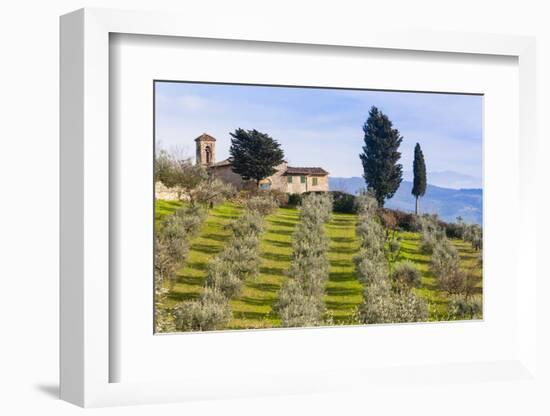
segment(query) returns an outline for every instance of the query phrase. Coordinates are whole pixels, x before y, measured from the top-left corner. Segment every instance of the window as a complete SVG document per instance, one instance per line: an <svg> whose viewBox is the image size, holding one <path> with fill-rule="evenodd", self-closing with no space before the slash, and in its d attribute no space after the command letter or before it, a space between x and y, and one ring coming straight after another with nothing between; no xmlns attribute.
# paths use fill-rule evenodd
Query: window
<svg viewBox="0 0 550 416"><path fill-rule="evenodd" d="M293 182L293 177L290 175L288 175L287 178L287 183L290 184Z"/></svg>
<svg viewBox="0 0 550 416"><path fill-rule="evenodd" d="M270 179L265 179L261 181L259 185L259 188L265 190L270 190L271 188L272 183Z"/></svg>
<svg viewBox="0 0 550 416"><path fill-rule="evenodd" d="M306 176L301 176L300 179L302 184L306 183Z"/></svg>
<svg viewBox="0 0 550 416"><path fill-rule="evenodd" d="M313 186L317 186L318 184L318 179L319 178L316 177L312 178L312 184Z"/></svg>

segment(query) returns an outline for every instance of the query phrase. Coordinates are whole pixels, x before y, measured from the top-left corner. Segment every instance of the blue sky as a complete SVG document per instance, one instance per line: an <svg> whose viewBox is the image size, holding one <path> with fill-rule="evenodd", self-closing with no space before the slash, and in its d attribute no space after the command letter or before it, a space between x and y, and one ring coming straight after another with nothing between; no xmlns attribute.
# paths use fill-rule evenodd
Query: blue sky
<svg viewBox="0 0 550 416"><path fill-rule="evenodd" d="M194 139L205 131L217 139L216 156L217 161L227 158L230 144L229 133L237 128L254 129L267 133L282 144L287 161L294 166L319 166L329 171L331 176L340 177L362 176L362 166L358 156L363 144L363 126L371 106L375 105L388 116L404 138L400 149L402 153L401 161L405 172L411 172L414 143L419 142L424 152L428 173L428 182L435 185L451 187L482 187L482 112L483 100L482 96L375 91L276 87L156 82L156 140L164 149L177 149L180 154L194 158Z"/></svg>

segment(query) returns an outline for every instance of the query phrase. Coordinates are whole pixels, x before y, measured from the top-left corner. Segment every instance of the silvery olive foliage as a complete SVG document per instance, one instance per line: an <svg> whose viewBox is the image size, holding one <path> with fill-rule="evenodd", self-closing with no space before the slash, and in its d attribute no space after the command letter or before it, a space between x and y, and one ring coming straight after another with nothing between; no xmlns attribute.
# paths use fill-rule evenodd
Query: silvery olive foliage
<svg viewBox="0 0 550 416"><path fill-rule="evenodd" d="M436 215L431 215L425 214L425 215L418 217L417 221L420 227L421 233L421 249L422 253L427 254L432 254L435 246L437 245L440 240L446 239L445 231L438 223L438 219Z"/></svg>
<svg viewBox="0 0 550 416"><path fill-rule="evenodd" d="M392 274L392 278L396 285L400 288L406 288L419 287L421 283L421 277L419 272L414 265L414 264L408 261L404 261L396 264L393 270Z"/></svg>
<svg viewBox="0 0 550 416"><path fill-rule="evenodd" d="M300 221L293 235L293 256L287 274L289 278L281 288L275 310L279 313L282 327L311 326L317 326L326 323L326 308L323 300L325 283L328 278L329 270L329 264L327 254L329 242L324 230L324 223L330 220L332 212L332 197L327 194L310 194L303 197L300 212Z"/></svg>
<svg viewBox="0 0 550 416"><path fill-rule="evenodd" d="M462 269L458 251L438 225L435 216L425 216L421 217L422 241L430 241L430 251L431 255L430 264L430 270L435 277L439 288L452 295L456 295L469 296L473 294L475 287L475 277L472 273ZM458 225L461 230L461 233L465 239L470 235L477 239L479 226L475 225L471 226L466 224L459 219Z"/></svg>
<svg viewBox="0 0 550 416"><path fill-rule="evenodd" d="M359 253L354 258L356 273L360 282L365 285L378 282L386 279L388 275L388 265L386 259L382 256L372 256L372 252L362 248Z"/></svg>
<svg viewBox="0 0 550 416"><path fill-rule="evenodd" d="M419 285L420 277L416 269L409 263L398 263L391 274L389 265L394 259L394 253L400 247L392 247L391 240L386 248L385 244L387 236L383 227L377 215L377 200L368 194L358 196L358 223L356 232L361 242L361 248L359 254L354 258L357 276L364 286L364 300L358 308L358 318L360 322L369 324L425 321L428 317L428 309L426 303L413 292L412 287Z"/></svg>
<svg viewBox="0 0 550 416"><path fill-rule="evenodd" d="M246 200L244 205L245 209L251 211L255 211L259 213L263 216L268 215L272 213L276 210L278 206L277 202L272 195L262 195L260 196L254 196Z"/></svg>
<svg viewBox="0 0 550 416"><path fill-rule="evenodd" d="M254 201L245 204L244 211L240 217L226 227L231 231L231 236L224 247L223 251L209 262L207 266L207 274L204 291L200 299L178 303L174 310L174 318L176 330L181 331L202 331L223 328L229 321L232 315L229 303L230 299L239 295L246 280L256 278L259 272L260 258L259 248L260 242L260 236L264 228L263 216L273 211L276 207L273 200L270 196L262 197L253 197ZM263 198L267 201L259 200Z"/></svg>
<svg viewBox="0 0 550 416"><path fill-rule="evenodd" d="M156 304L155 313L155 327L157 332L169 332L175 329L172 315L169 310L162 306L167 294L165 283L174 284L176 277L176 271L185 261L188 254L189 240L197 234L205 219L206 214L202 208L198 207L179 208L171 215L165 218L156 229L155 238L155 300Z"/></svg>
<svg viewBox="0 0 550 416"><path fill-rule="evenodd" d="M456 320L481 319L483 310L482 296L480 295L467 296L461 295L452 295L449 304L449 319Z"/></svg>
<svg viewBox="0 0 550 416"><path fill-rule="evenodd" d="M468 275L460 267L460 258L457 250L446 238L439 241L434 247L430 262L430 270L436 278L439 287L450 294L455 294L464 293L468 287Z"/></svg>
<svg viewBox="0 0 550 416"><path fill-rule="evenodd" d="M482 229L480 225L476 224L465 224L463 232L463 240L470 243L475 250L481 250L483 247L483 240Z"/></svg>
<svg viewBox="0 0 550 416"><path fill-rule="evenodd" d="M154 171L155 181L161 181L167 188L171 189L177 193L178 199L188 201L191 206L201 205L206 206L212 206L222 202L235 193L235 189L230 185L216 178L209 176L205 167L199 164L194 163L190 158L182 158L177 149L171 152L160 149L156 158Z"/></svg>
<svg viewBox="0 0 550 416"><path fill-rule="evenodd" d="M230 307L224 294L219 290L206 287L198 300L189 302L181 302L176 305L173 312L176 330L180 331L203 331L220 329L228 323L232 316Z"/></svg>

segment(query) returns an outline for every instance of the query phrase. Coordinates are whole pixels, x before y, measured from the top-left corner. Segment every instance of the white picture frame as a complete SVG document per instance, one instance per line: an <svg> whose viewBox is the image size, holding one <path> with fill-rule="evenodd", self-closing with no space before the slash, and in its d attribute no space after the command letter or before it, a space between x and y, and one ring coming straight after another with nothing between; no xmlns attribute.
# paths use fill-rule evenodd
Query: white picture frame
<svg viewBox="0 0 550 416"><path fill-rule="evenodd" d="M61 398L82 407L192 400L197 399L332 391L370 385L390 383L410 377L428 384L435 376L480 384L482 380L537 380L536 345L536 286L535 251L527 249L527 242L535 240L536 222L532 189L536 155L534 150L535 134L535 43L533 38L501 35L384 31L375 29L334 33L312 26L307 32L278 29L277 25L265 25L262 30L236 34L232 22L206 26L184 15L99 9L83 9L61 17L61 357ZM435 52L443 54L501 55L518 58L519 72L519 202L517 254L517 267L523 271L517 294L518 344L515 353L495 361L429 364L418 363L413 369L369 368L369 371L332 368L327 379L312 373L271 374L268 381L234 382L222 373L216 381L191 377L175 381L114 382L110 368L120 358L110 346L114 334L110 325L113 297L109 277L114 264L109 252L110 234L110 173L115 169L110 158L109 139L109 36L115 33L154 36L235 40L292 44Z"/></svg>

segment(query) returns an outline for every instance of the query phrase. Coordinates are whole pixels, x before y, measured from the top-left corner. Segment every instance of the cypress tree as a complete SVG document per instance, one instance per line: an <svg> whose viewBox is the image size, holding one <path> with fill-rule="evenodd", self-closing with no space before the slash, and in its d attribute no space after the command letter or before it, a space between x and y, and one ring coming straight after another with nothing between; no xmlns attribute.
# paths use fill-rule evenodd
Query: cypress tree
<svg viewBox="0 0 550 416"><path fill-rule="evenodd" d="M246 180L252 179L256 181L258 187L261 180L274 174L276 171L275 167L284 162L284 154L279 143L268 135L255 130L245 130L238 128L234 133L230 133L232 138L231 141L230 153L232 161L232 170Z"/></svg>
<svg viewBox="0 0 550 416"><path fill-rule="evenodd" d="M363 127L365 144L363 147L363 152L359 155L363 165L364 172L363 176L366 182L367 186L373 193L380 207L384 206L384 201L392 197L400 186L402 179L402 165L397 163L402 155L398 150L403 138L397 129L394 129L392 123L389 118L374 106L369 110L369 116Z"/></svg>
<svg viewBox="0 0 550 416"><path fill-rule="evenodd" d="M414 150L413 173L414 177L413 182L412 194L416 197L415 214L418 215L419 211L419 198L425 194L427 183L426 167L424 157L419 143L417 142Z"/></svg>

